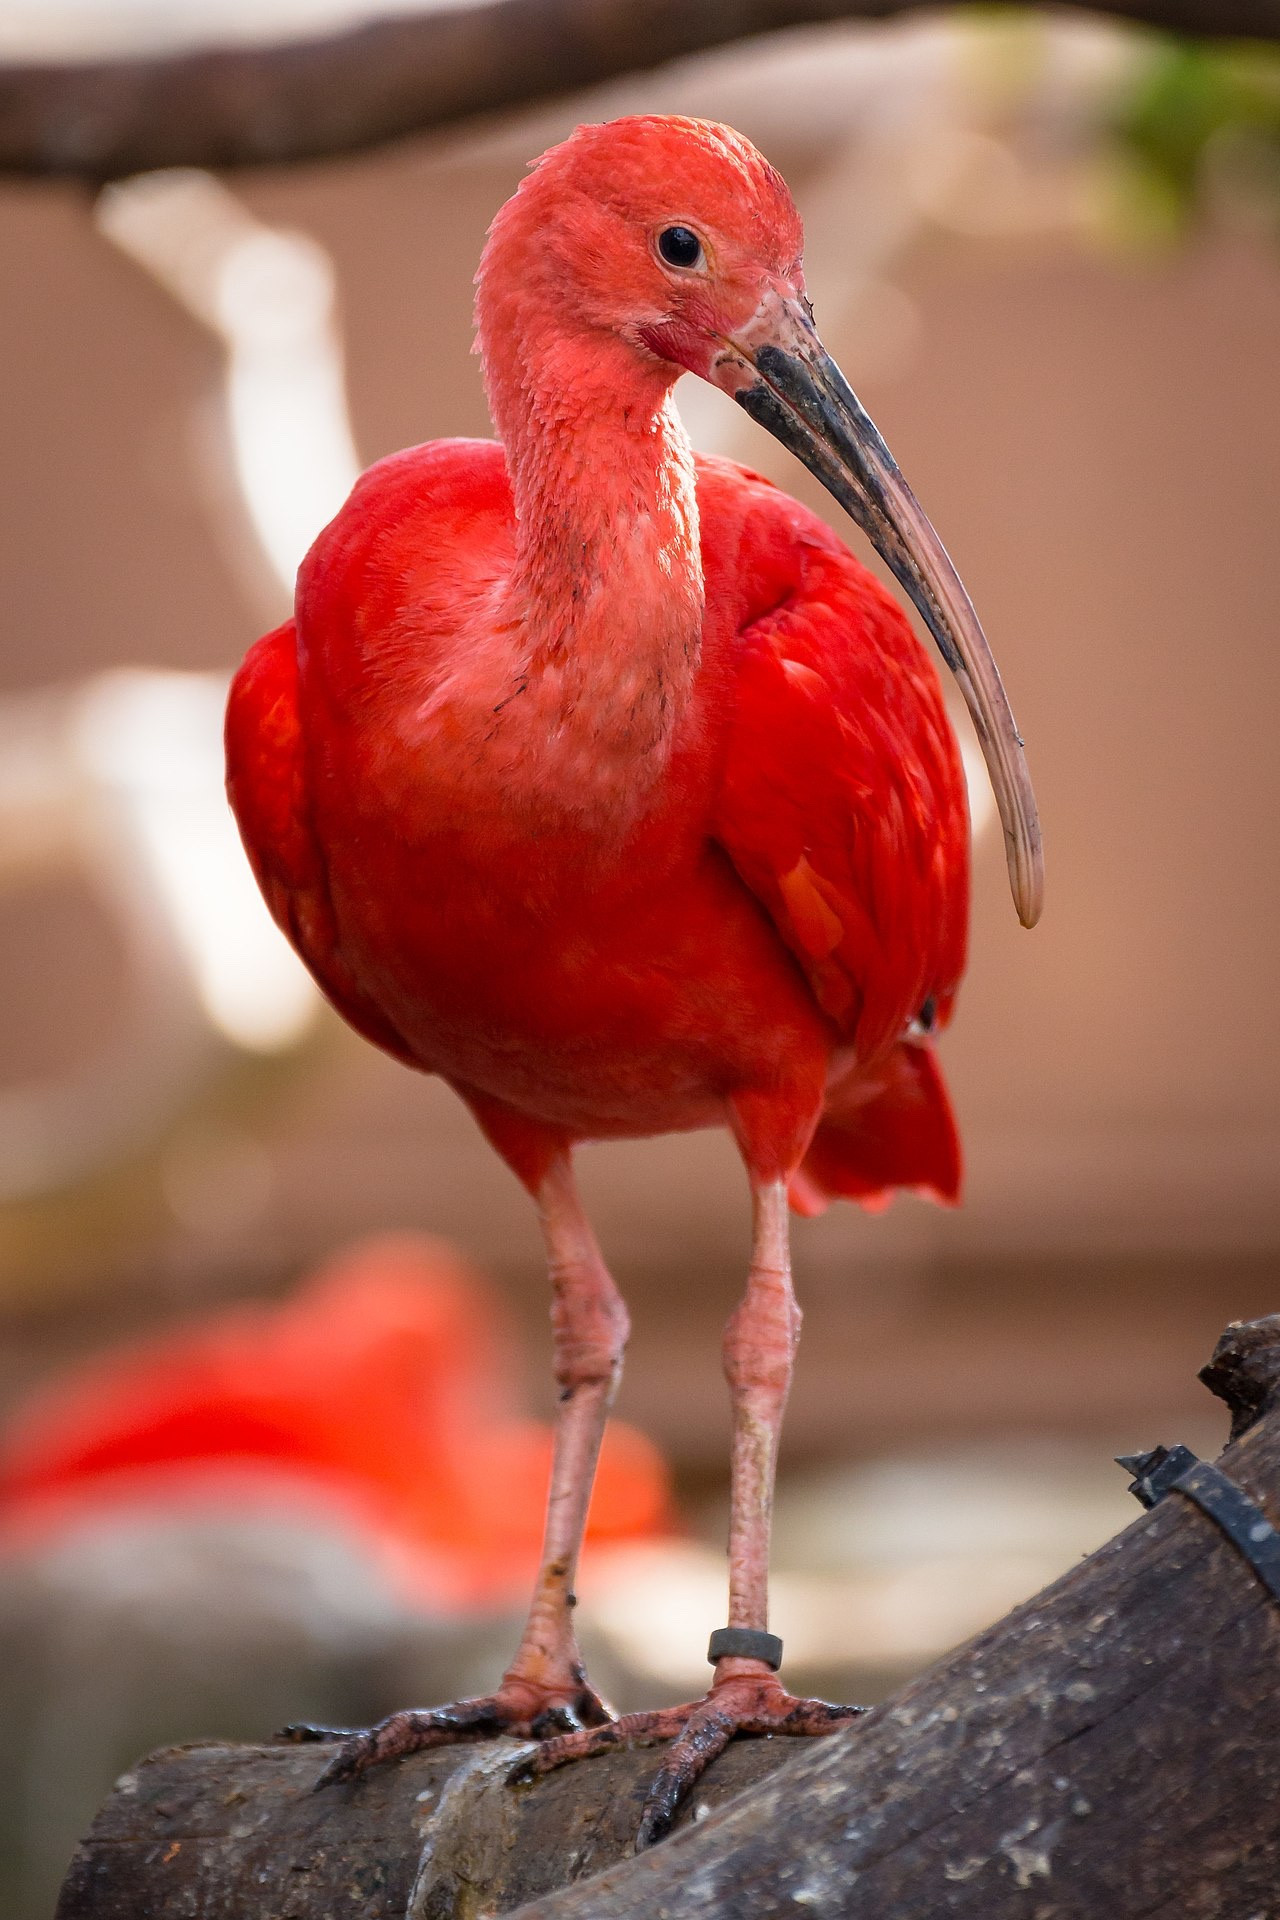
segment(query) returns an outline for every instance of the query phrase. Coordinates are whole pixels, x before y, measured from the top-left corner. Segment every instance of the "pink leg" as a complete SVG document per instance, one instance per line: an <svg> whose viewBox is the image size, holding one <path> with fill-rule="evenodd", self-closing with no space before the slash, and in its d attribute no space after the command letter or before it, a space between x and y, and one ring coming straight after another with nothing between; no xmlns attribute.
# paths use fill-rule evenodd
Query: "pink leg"
<svg viewBox="0 0 1280 1920"><path fill-rule="evenodd" d="M764 1631L768 1624L768 1570L777 1451L801 1323L790 1273L788 1203L785 1183L778 1180L753 1190L754 1226L752 1260L745 1297L725 1327L723 1359L733 1407L729 1560L729 1626ZM732 1663L721 1661L717 1673Z"/></svg>
<svg viewBox="0 0 1280 1920"><path fill-rule="evenodd" d="M729 1557L729 1628L767 1637L769 1546L777 1449L799 1331L800 1313L791 1287L786 1183L782 1179L755 1184L753 1253L746 1294L724 1332L724 1363L734 1409ZM637 1840L638 1851L669 1831L680 1804L698 1777L737 1733L825 1734L836 1730L863 1709L791 1696L776 1677L776 1657L729 1651L716 1659L713 1686L702 1702L627 1716L614 1722L551 1739L514 1770L516 1779L531 1779L562 1764L622 1744L639 1745L670 1739L673 1744L650 1785Z"/></svg>
<svg viewBox="0 0 1280 1920"><path fill-rule="evenodd" d="M626 1307L609 1274L577 1193L568 1154L557 1157L536 1195L546 1243L553 1296L554 1375L559 1392L551 1479L541 1566L523 1641L503 1681L562 1689L566 1675L581 1689L585 1685L573 1627L574 1583L601 1442L622 1369L623 1354L630 1329ZM600 1710L592 1718L608 1717Z"/></svg>
<svg viewBox="0 0 1280 1920"><path fill-rule="evenodd" d="M500 1732L532 1736L609 1724L613 1714L587 1682L573 1627L574 1582L603 1431L620 1376L629 1323L626 1308L607 1270L577 1194L567 1149L552 1156L538 1183L536 1197L547 1248L553 1298L554 1371L559 1394L555 1428L552 1473L540 1569L521 1643L494 1694L436 1709L400 1711L366 1732L298 1726L284 1730L293 1740L342 1740L342 1748L317 1782L318 1787L353 1776L374 1763L424 1748Z"/></svg>

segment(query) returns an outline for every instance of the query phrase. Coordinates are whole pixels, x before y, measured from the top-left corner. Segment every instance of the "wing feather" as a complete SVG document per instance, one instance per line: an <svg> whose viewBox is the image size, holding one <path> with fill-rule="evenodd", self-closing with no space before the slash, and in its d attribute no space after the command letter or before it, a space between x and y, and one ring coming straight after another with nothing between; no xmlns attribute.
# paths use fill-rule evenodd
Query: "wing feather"
<svg viewBox="0 0 1280 1920"><path fill-rule="evenodd" d="M945 1018L963 969L968 906L968 822L962 768L933 667L896 601L812 515L761 486L759 507L744 530L751 576L758 585L772 577L774 604L744 625L739 641L727 751L713 832L803 967L819 1003L864 1063L882 1057L928 1000Z"/></svg>
<svg viewBox="0 0 1280 1920"><path fill-rule="evenodd" d="M298 702L298 670L294 622L290 621L263 637L250 649L232 683L226 719L227 792L251 866L272 915L337 1011L362 1035L409 1064L416 1064L408 1045L359 982L342 952L321 849L312 826L306 754Z"/></svg>

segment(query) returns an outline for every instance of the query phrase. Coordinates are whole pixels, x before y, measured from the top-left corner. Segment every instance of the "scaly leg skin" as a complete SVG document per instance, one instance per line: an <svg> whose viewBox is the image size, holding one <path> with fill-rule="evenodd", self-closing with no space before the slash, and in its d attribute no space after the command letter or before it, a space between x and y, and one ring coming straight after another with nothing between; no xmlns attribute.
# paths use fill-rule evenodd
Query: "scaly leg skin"
<svg viewBox="0 0 1280 1920"><path fill-rule="evenodd" d="M422 1749L502 1733L534 1738L610 1725L613 1713L587 1681L573 1627L574 1581L601 1440L620 1374L629 1325L625 1306L610 1277L578 1198L567 1151L557 1154L536 1190L553 1288L554 1365L559 1392L551 1483L541 1566L530 1612L517 1653L494 1693L435 1709L399 1711L366 1731L298 1725L283 1729L281 1738L296 1741L341 1741L341 1748L315 1784L317 1789L356 1776L372 1765Z"/></svg>
<svg viewBox="0 0 1280 1920"><path fill-rule="evenodd" d="M776 1454L801 1318L791 1287L786 1184L776 1180L756 1188L752 1262L746 1295L725 1329L724 1362L732 1398L733 1418L729 1626L764 1633L767 1628L767 1576ZM632 1715L549 1739L512 1769L512 1783L527 1782L569 1762L621 1746L642 1746L670 1739L672 1745L650 1786L636 1843L637 1852L666 1835L691 1787L736 1734L824 1735L836 1730L866 1709L800 1698L785 1691L767 1660L734 1653L718 1658L711 1688L702 1701Z"/></svg>

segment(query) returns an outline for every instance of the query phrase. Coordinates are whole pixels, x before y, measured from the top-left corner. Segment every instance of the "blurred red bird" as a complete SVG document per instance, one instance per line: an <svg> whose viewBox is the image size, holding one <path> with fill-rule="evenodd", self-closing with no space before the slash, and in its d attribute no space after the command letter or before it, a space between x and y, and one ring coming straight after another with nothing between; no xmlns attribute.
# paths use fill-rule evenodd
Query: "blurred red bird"
<svg viewBox="0 0 1280 1920"><path fill-rule="evenodd" d="M469 1734L549 1735L526 1774L629 1740L674 1739L648 1798L639 1844L666 1831L683 1791L735 1731L826 1733L855 1710L791 1697L776 1678L782 1644L767 1631L767 1557L776 1448L800 1319L789 1278L787 1202L814 1212L835 1195L871 1201L900 1186L956 1198L959 1146L929 1036L948 1016L963 966L968 905L968 827L961 765L933 671L900 608L817 517L743 467L693 454L671 396L685 370L714 383L796 453L865 530L916 604L968 700L994 783L1019 917L1033 924L1042 890L1038 823L1020 741L980 625L950 562L867 415L820 344L804 289L801 221L780 175L734 130L678 117L642 117L582 128L542 158L493 222L477 279L478 345L499 442L437 441L384 460L365 475L300 569L295 619L256 644L233 684L227 724L229 795L265 899L332 1002L357 1030L407 1064L445 1077L536 1200L548 1246L560 1407L542 1568L523 1642L495 1694L351 1734L322 1779L345 1778L376 1759ZM575 1193L571 1164L576 1142L727 1124L747 1166L755 1218L749 1281L723 1346L733 1410L729 1625L712 1636L713 1685L702 1703L615 1720L585 1678L572 1630L572 1583L600 1438L619 1375L628 1320Z"/></svg>
<svg viewBox="0 0 1280 1920"><path fill-rule="evenodd" d="M537 1563L539 1511L550 1475L550 1435L545 1426L517 1417L509 1332L485 1280L441 1242L400 1234L363 1242L341 1252L283 1304L241 1304L75 1365L30 1397L0 1434L0 1551L32 1548L108 1511L146 1508L183 1520L202 1513L294 1510L352 1535L402 1597L437 1616L506 1606ZM642 1434L614 1423L606 1440L591 1518L591 1539L602 1545L651 1538L664 1530L668 1505L664 1464Z"/></svg>

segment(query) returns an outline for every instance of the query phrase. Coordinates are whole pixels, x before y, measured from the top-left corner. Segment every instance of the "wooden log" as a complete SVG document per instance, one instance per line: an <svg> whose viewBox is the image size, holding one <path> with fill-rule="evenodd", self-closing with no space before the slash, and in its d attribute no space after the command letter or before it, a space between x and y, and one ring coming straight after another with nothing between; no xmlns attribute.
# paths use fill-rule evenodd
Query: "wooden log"
<svg viewBox="0 0 1280 1920"><path fill-rule="evenodd" d="M97 183L144 170L177 166L229 167L314 160L360 150L497 109L521 106L748 37L793 27L845 19L885 19L914 10L919 0L591 0L476 0L471 4L377 18L328 36L256 46L215 47L137 57L0 66L0 173L65 176ZM1280 39L1280 0L1098 0L1094 11L1183 33Z"/></svg>
<svg viewBox="0 0 1280 1920"><path fill-rule="evenodd" d="M329 1755L318 1747L197 1745L167 1749L146 1759L118 1783L72 1863L57 1908L58 1920L318 1920L453 1920L503 1911L630 1855L654 1754L609 1754L578 1770L566 1769L530 1791L508 1789L504 1778L523 1748L513 1740L436 1750L375 1771L364 1781L314 1794L311 1787ZM797 1756L783 1741L745 1741L729 1749L709 1773L683 1818L686 1825Z"/></svg>
<svg viewBox="0 0 1280 1920"><path fill-rule="evenodd" d="M120 1785L75 1857L57 1919L344 1920L455 1920L518 1910L521 1920L768 1920L793 1911L871 1920L1271 1920L1280 1883L1280 1607L1239 1552L1199 1508L1174 1492L1104 1548L845 1732L817 1743L740 1742L717 1763L681 1832L638 1859L628 1850L653 1755L611 1754L518 1793L505 1786L513 1742L424 1756L340 1790L307 1793L324 1757L306 1750L190 1748L157 1756ZM1226 1333L1204 1377L1231 1405L1238 1436L1219 1464L1274 1519L1280 1516L1280 1315Z"/></svg>

